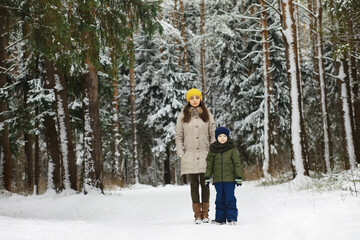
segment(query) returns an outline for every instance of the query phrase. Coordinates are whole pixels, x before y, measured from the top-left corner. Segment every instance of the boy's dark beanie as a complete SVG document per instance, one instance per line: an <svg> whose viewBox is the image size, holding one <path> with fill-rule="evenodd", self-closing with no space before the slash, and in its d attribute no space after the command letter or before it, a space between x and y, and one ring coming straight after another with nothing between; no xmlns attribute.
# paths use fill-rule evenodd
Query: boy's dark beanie
<svg viewBox="0 0 360 240"><path fill-rule="evenodd" d="M215 139L217 140L219 135L221 134L225 134L229 139L230 131L228 128L224 127L218 127L215 131Z"/></svg>

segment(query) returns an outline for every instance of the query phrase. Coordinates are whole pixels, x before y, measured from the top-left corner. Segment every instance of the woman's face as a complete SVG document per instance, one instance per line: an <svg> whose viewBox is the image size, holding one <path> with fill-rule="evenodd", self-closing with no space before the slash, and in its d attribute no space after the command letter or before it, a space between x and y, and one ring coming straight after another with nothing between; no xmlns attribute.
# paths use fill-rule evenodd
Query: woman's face
<svg viewBox="0 0 360 240"><path fill-rule="evenodd" d="M196 95L192 96L191 96L189 101L191 106L194 107L198 107L200 104L200 97Z"/></svg>

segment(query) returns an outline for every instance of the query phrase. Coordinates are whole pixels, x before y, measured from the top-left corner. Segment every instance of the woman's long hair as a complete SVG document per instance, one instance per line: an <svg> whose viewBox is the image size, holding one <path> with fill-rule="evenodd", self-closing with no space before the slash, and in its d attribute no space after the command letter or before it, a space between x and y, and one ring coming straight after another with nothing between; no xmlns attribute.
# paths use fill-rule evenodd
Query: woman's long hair
<svg viewBox="0 0 360 240"><path fill-rule="evenodd" d="M201 108L202 112L200 113L200 117L204 122L208 122L209 120L209 114L208 110L205 105L201 100L199 106ZM191 118L191 108L190 101L185 107L183 111L184 112L184 116L182 120L185 124L186 123L190 122Z"/></svg>

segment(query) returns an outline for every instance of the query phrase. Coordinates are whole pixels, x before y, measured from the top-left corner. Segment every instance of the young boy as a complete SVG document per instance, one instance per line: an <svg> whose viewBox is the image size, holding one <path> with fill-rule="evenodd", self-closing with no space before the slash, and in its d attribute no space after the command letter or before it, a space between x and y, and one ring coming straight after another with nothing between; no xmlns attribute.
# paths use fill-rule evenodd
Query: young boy
<svg viewBox="0 0 360 240"><path fill-rule="evenodd" d="M216 191L216 210L214 223L219 224L226 224L226 220L230 225L236 225L237 222L238 212L236 205L236 199L234 194L235 186L242 186L242 166L239 155L231 139L229 138L230 130L224 127L220 127L216 129L215 134L216 141L210 145L210 151L208 154L206 159L207 165L205 176L205 185L209 187L211 177L213 176L213 181Z"/></svg>

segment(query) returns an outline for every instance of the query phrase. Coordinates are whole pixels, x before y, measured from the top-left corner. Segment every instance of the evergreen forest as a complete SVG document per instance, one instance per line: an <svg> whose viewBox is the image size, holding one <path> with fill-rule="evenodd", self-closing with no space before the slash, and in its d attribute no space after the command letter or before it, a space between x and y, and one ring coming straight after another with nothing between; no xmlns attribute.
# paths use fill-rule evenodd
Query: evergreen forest
<svg viewBox="0 0 360 240"><path fill-rule="evenodd" d="M230 129L243 163L245 180L274 179L284 176L292 179L298 176L321 177L328 174L357 169L360 162L360 1L356 0L85 0L0 0L0 189L27 194L40 194L51 188L58 192L68 189L86 193L93 189L100 191L115 186L124 187L134 184L162 185L188 183L186 177L180 175L180 159L176 156L175 127L177 118L186 104L185 93L192 88L199 89L208 108L213 115L217 126L225 126Z"/></svg>

